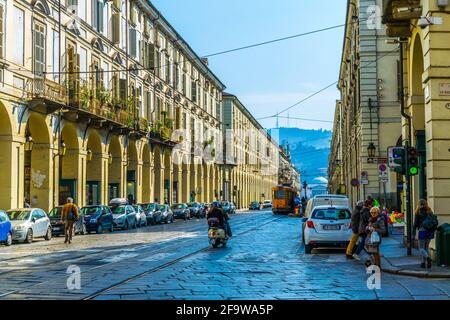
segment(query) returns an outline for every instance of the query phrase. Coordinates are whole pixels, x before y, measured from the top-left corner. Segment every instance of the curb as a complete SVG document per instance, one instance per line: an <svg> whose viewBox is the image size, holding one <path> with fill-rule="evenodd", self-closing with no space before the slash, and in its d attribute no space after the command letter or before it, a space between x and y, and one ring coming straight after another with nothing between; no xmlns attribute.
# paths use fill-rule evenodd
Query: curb
<svg viewBox="0 0 450 320"><path fill-rule="evenodd" d="M384 264L389 264L389 266L382 266L381 270L384 272L391 274L399 275L410 276L421 278L440 278L438 279L450 278L450 272L442 273L444 272L438 272L420 271L403 269L393 266L390 262L390 261L385 258L382 257L382 261L387 262Z"/></svg>

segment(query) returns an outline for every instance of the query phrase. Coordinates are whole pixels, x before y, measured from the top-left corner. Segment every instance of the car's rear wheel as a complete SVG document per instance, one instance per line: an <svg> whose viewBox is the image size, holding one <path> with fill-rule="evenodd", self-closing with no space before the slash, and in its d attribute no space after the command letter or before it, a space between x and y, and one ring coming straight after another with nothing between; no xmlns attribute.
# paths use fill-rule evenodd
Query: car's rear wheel
<svg viewBox="0 0 450 320"><path fill-rule="evenodd" d="M7 236L7 238L5 244L7 246L11 246L12 244L12 234L9 232Z"/></svg>
<svg viewBox="0 0 450 320"><path fill-rule="evenodd" d="M305 253L307 254L311 254L312 250L312 249L311 245L306 245L305 243Z"/></svg>
<svg viewBox="0 0 450 320"><path fill-rule="evenodd" d="M32 229L28 229L26 239L25 237L25 242L29 244L33 242L33 233Z"/></svg>
<svg viewBox="0 0 450 320"><path fill-rule="evenodd" d="M46 241L50 241L52 237L52 231L50 227L47 229L47 232L44 238Z"/></svg>

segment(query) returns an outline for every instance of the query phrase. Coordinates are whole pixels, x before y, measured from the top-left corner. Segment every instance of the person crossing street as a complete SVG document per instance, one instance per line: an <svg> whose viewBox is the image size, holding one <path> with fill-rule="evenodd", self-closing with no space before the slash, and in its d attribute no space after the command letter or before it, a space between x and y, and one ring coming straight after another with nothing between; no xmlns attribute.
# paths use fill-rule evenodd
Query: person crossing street
<svg viewBox="0 0 450 320"><path fill-rule="evenodd" d="M78 219L79 218L79 214L77 206L72 202L74 202L73 198L68 197L70 198L67 198L66 203L63 208L62 210L61 217L61 221L64 223L65 241L64 243L71 243L73 234L74 224Z"/></svg>

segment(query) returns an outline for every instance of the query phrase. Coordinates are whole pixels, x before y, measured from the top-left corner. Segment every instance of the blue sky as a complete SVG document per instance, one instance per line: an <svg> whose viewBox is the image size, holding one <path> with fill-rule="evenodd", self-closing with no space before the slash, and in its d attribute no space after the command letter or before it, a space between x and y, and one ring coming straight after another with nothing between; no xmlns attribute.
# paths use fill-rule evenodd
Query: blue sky
<svg viewBox="0 0 450 320"><path fill-rule="evenodd" d="M237 95L247 108L258 118L272 115L337 80L341 55L344 27L338 29L255 48L213 57L209 61L212 70L227 87L226 91ZM197 53L201 56L233 48L345 23L346 0L324 0L320 1L300 0L150 0L154 4ZM292 109L288 114L292 117L333 120L335 101L339 96L336 88L332 87L316 97ZM291 120L289 125L309 129L331 129L333 124L295 120ZM260 120L262 125L268 128L275 126L275 119ZM280 119L280 126L287 125L287 119Z"/></svg>

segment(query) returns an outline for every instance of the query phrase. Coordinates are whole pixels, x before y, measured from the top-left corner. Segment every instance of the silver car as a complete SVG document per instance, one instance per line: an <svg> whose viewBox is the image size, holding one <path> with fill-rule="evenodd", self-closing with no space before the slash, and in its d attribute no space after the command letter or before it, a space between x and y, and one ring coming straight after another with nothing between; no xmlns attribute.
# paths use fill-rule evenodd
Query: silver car
<svg viewBox="0 0 450 320"><path fill-rule="evenodd" d="M16 209L8 210L7 213L11 222L13 230L13 240L21 242L32 243L33 239L43 237L47 241L51 240L52 236L52 230L50 220L46 213L42 209L34 208L26 208L24 209Z"/></svg>

